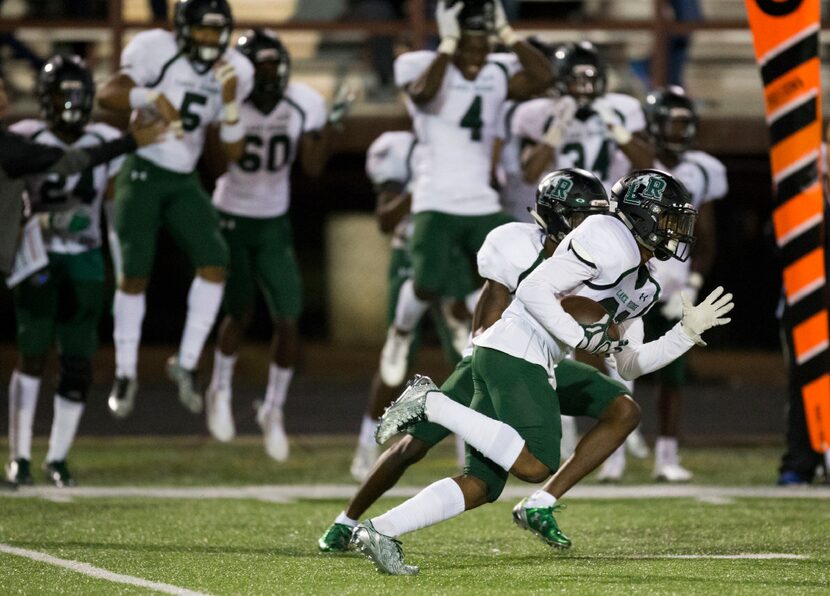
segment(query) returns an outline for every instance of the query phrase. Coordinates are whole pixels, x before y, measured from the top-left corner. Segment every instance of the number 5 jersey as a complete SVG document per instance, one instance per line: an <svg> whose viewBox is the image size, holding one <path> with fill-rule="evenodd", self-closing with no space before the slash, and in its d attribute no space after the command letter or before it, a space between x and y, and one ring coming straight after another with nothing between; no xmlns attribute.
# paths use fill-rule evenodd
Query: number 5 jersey
<svg viewBox="0 0 830 596"><path fill-rule="evenodd" d="M299 152L301 139L304 133L324 128L327 116L325 100L319 93L305 84L291 82L286 88L283 98L269 114L263 114L249 100L240 105L240 118L245 130L245 152L238 162L229 165L228 171L219 178L213 197L213 205L220 211L244 217L263 218L277 217L286 213L290 203L290 169Z"/></svg>

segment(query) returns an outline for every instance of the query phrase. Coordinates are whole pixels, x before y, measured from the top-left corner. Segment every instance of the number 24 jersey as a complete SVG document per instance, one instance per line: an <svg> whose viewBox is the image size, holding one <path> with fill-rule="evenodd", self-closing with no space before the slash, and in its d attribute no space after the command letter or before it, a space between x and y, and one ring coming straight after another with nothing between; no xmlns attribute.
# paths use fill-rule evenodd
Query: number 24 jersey
<svg viewBox="0 0 830 596"><path fill-rule="evenodd" d="M218 179L213 198L214 207L224 212L245 217L262 218L278 217L286 213L290 203L290 170L299 150L302 135L307 132L321 129L325 124L327 115L325 100L317 91L302 83L290 83L287 87L283 98L269 114L263 114L249 101L244 102L240 109L240 120L245 129L245 146L243 155L238 162L230 165L227 172Z"/></svg>

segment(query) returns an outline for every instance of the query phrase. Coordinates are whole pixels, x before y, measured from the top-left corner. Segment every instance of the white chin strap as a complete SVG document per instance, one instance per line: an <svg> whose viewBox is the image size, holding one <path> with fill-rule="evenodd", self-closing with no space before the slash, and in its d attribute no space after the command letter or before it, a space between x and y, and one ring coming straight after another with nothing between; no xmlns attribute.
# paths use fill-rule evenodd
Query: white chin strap
<svg viewBox="0 0 830 596"><path fill-rule="evenodd" d="M541 227L546 234L550 233L548 231L546 222L542 218L535 210L529 208L529 212L537 224Z"/></svg>

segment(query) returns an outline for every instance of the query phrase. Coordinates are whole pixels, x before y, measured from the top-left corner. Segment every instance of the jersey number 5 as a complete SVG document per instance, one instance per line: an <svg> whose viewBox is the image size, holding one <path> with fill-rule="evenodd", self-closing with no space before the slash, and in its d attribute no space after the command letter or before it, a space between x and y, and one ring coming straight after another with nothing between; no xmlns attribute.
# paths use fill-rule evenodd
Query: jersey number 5
<svg viewBox="0 0 830 596"><path fill-rule="evenodd" d="M290 138L283 134L271 136L267 145L267 153L265 157L265 167L270 172L276 172L289 161L290 151ZM244 152L237 165L244 171L251 173L260 170L262 166L262 158L258 152L264 145L264 141L259 135L246 135L245 140Z"/></svg>
<svg viewBox="0 0 830 596"><path fill-rule="evenodd" d="M470 129L471 133L471 141L482 141L482 132L483 122L481 118L482 102L481 96L477 95L460 121L460 127Z"/></svg>
<svg viewBox="0 0 830 596"><path fill-rule="evenodd" d="M201 124L201 116L192 110L193 105L205 105L208 98L200 94L190 92L186 92L182 102L180 113L183 129L189 132L194 130Z"/></svg>

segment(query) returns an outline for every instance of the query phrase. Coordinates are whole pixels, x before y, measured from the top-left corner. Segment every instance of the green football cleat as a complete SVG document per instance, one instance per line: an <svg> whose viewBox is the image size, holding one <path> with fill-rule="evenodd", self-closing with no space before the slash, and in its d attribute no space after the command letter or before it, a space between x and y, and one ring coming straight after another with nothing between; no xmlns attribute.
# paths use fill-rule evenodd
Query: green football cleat
<svg viewBox="0 0 830 596"><path fill-rule="evenodd" d="M321 552L345 552L349 550L349 544L352 534L353 527L343 524L337 523L333 523L318 540L318 547Z"/></svg>
<svg viewBox="0 0 830 596"><path fill-rule="evenodd" d="M552 507L529 508L525 507L526 498L520 501L513 509L513 519L517 526L533 533L550 546L561 549L569 549L572 544L571 540L560 531L553 513L565 507L557 504Z"/></svg>
<svg viewBox="0 0 830 596"><path fill-rule="evenodd" d="M426 420L426 396L429 391L438 391L439 389L429 377L420 375L415 375L398 398L387 408L380 419L375 432L375 438L378 444L383 444L396 434L418 422Z"/></svg>
<svg viewBox="0 0 830 596"><path fill-rule="evenodd" d="M355 527L350 544L373 562L379 571L392 575L416 575L420 569L416 566L408 565L404 563L401 543L397 540L379 533L373 526L371 521L367 520Z"/></svg>

